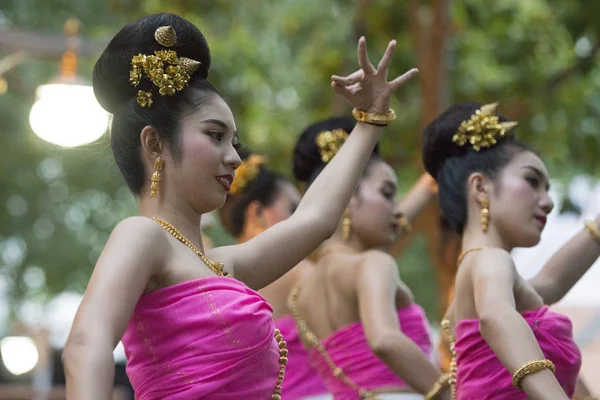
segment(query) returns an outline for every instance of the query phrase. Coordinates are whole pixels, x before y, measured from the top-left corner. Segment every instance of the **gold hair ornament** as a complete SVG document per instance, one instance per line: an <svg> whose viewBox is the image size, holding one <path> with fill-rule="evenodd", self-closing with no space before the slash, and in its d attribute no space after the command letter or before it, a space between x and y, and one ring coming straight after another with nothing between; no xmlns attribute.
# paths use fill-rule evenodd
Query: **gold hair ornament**
<svg viewBox="0 0 600 400"><path fill-rule="evenodd" d="M268 162L267 158L263 156L253 154L246 158L236 170L235 176L230 189L230 194L234 195L243 191L249 184L253 180L257 177L260 171L260 167Z"/></svg>
<svg viewBox="0 0 600 400"><path fill-rule="evenodd" d="M453 142L462 147L468 143L472 146L475 151L479 151L483 148L489 148L497 143L497 138L506 136L519 124L513 121L501 122L496 114L498 103L493 103L484 105L472 115L470 119L462 122L458 130L452 138Z"/></svg>
<svg viewBox="0 0 600 400"><path fill-rule="evenodd" d="M195 60L184 57L178 57L176 51L163 49L155 51L153 55L145 55L140 53L132 58L131 63L132 67L129 80L133 87L137 87L142 79L145 78L152 82L152 84L158 88L159 94L163 96L172 95L181 90L187 85L192 75L201 63ZM174 29L170 26L160 26L155 33L155 38L158 44L164 47L171 47L176 44L177 38ZM151 91L138 90L137 101L141 107L151 107L153 103Z"/></svg>
<svg viewBox="0 0 600 400"><path fill-rule="evenodd" d="M320 133L316 136L316 143L319 149L321 159L324 163L328 163L337 153L348 138L348 134L345 130L341 129L335 129L332 131L324 131Z"/></svg>

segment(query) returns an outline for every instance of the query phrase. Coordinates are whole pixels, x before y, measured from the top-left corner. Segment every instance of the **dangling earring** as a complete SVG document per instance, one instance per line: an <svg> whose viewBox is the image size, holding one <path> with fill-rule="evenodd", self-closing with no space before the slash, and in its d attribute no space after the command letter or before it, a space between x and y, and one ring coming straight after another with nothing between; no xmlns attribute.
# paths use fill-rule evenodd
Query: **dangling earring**
<svg viewBox="0 0 600 400"><path fill-rule="evenodd" d="M151 180L151 191L150 195L153 197L157 197L159 190L159 183L161 179L160 171L162 168L162 161L159 156L158 156L155 161L154 166L154 171Z"/></svg>
<svg viewBox="0 0 600 400"><path fill-rule="evenodd" d="M481 226L483 233L487 232L488 228L489 218L489 202L487 197L483 197L481 200L481 212L480 210L481 218Z"/></svg>
<svg viewBox="0 0 600 400"><path fill-rule="evenodd" d="M344 213L342 224L343 228L343 237L344 241L348 241L350 237L351 231L351 219L348 210L346 209Z"/></svg>

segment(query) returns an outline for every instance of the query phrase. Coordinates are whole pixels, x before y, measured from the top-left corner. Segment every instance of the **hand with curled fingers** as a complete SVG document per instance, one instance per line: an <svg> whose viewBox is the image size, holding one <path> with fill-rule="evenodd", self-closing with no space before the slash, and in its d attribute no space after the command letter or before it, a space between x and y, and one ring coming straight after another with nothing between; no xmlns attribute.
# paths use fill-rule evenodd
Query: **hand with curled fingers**
<svg viewBox="0 0 600 400"><path fill-rule="evenodd" d="M417 74L418 70L414 68L389 82L387 81L388 69L391 59L396 47L396 41L392 40L389 44L381 60L376 69L368 58L365 37L360 37L358 44L358 61L360 66L359 70L345 77L336 76L332 76L332 86L337 92L343 96L356 108L365 112L372 113L387 113L390 107L391 95L401 86Z"/></svg>

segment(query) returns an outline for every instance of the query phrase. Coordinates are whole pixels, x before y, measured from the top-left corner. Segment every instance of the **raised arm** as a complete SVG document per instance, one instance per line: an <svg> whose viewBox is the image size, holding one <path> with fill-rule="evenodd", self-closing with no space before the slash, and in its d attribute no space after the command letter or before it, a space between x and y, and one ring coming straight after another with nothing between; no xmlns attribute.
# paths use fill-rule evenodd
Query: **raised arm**
<svg viewBox="0 0 600 400"><path fill-rule="evenodd" d="M294 214L287 220L279 223L252 239L240 245L220 249L212 252L214 258L232 261L234 276L254 288L259 289L279 278L308 255L335 232L336 228L362 174L372 151L380 136L383 127L359 122L339 152L320 174L307 191ZM332 84L335 90L343 95L357 108L369 113L388 113L391 94L406 81L416 74L416 70L412 70L387 83L387 69L395 48L395 41L390 43L377 69L368 61L365 39L361 38L358 47L360 70L344 78L334 76Z"/></svg>
<svg viewBox="0 0 600 400"><path fill-rule="evenodd" d="M398 202L398 209L401 211L402 215L412 222L431 200L435 195L437 191L437 183L428 173L424 173L418 180L408 193Z"/></svg>
<svg viewBox="0 0 600 400"><path fill-rule="evenodd" d="M563 298L567 293L588 270L600 256L600 239L596 239L587 229L583 229L558 250L545 265L541 271L529 282L543 299L545 304L552 304L557 302ZM600 215L594 221L596 226L600 227Z"/></svg>
<svg viewBox="0 0 600 400"><path fill-rule="evenodd" d="M114 381L114 367L113 350L123 336L136 304L152 274L161 266L165 251L163 232L159 225L149 219L141 217L134 217L121 222L114 230L104 250L97 263L77 314L66 345L63 354L67 384L67 398L81 400L103 400L111 398Z"/></svg>
<svg viewBox="0 0 600 400"><path fill-rule="evenodd" d="M373 352L403 380L420 393L427 394L441 376L441 372L428 359L421 349L401 331L396 309L396 296L399 280L396 262L391 256L380 252L371 252L365 255L365 261L356 277L355 283L358 296L360 317L368 343ZM445 393L440 399L449 394Z"/></svg>
<svg viewBox="0 0 600 400"><path fill-rule="evenodd" d="M518 276L513 262L510 256L506 251L498 249L488 249L480 252L471 272L474 294L475 306L480 325L480 331L482 336L508 371L513 374L527 362L545 358L534 335L529 326L516 309L514 291ZM527 376L522 380L522 387L529 399L536 400L568 399L551 370L547 369Z"/></svg>

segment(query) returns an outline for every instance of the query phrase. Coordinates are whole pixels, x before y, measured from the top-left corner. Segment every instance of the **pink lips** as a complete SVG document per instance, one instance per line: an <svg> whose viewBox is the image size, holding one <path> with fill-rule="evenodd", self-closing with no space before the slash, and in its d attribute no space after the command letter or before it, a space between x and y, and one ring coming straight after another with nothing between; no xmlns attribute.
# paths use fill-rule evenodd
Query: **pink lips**
<svg viewBox="0 0 600 400"><path fill-rule="evenodd" d="M216 177L215 179L228 193L231 188L231 185L233 181L234 177L230 174L225 174L227 175L221 175Z"/></svg>
<svg viewBox="0 0 600 400"><path fill-rule="evenodd" d="M543 228L545 226L547 221L547 217L542 216L538 216L534 218L536 218L536 220L538 220L542 225Z"/></svg>

